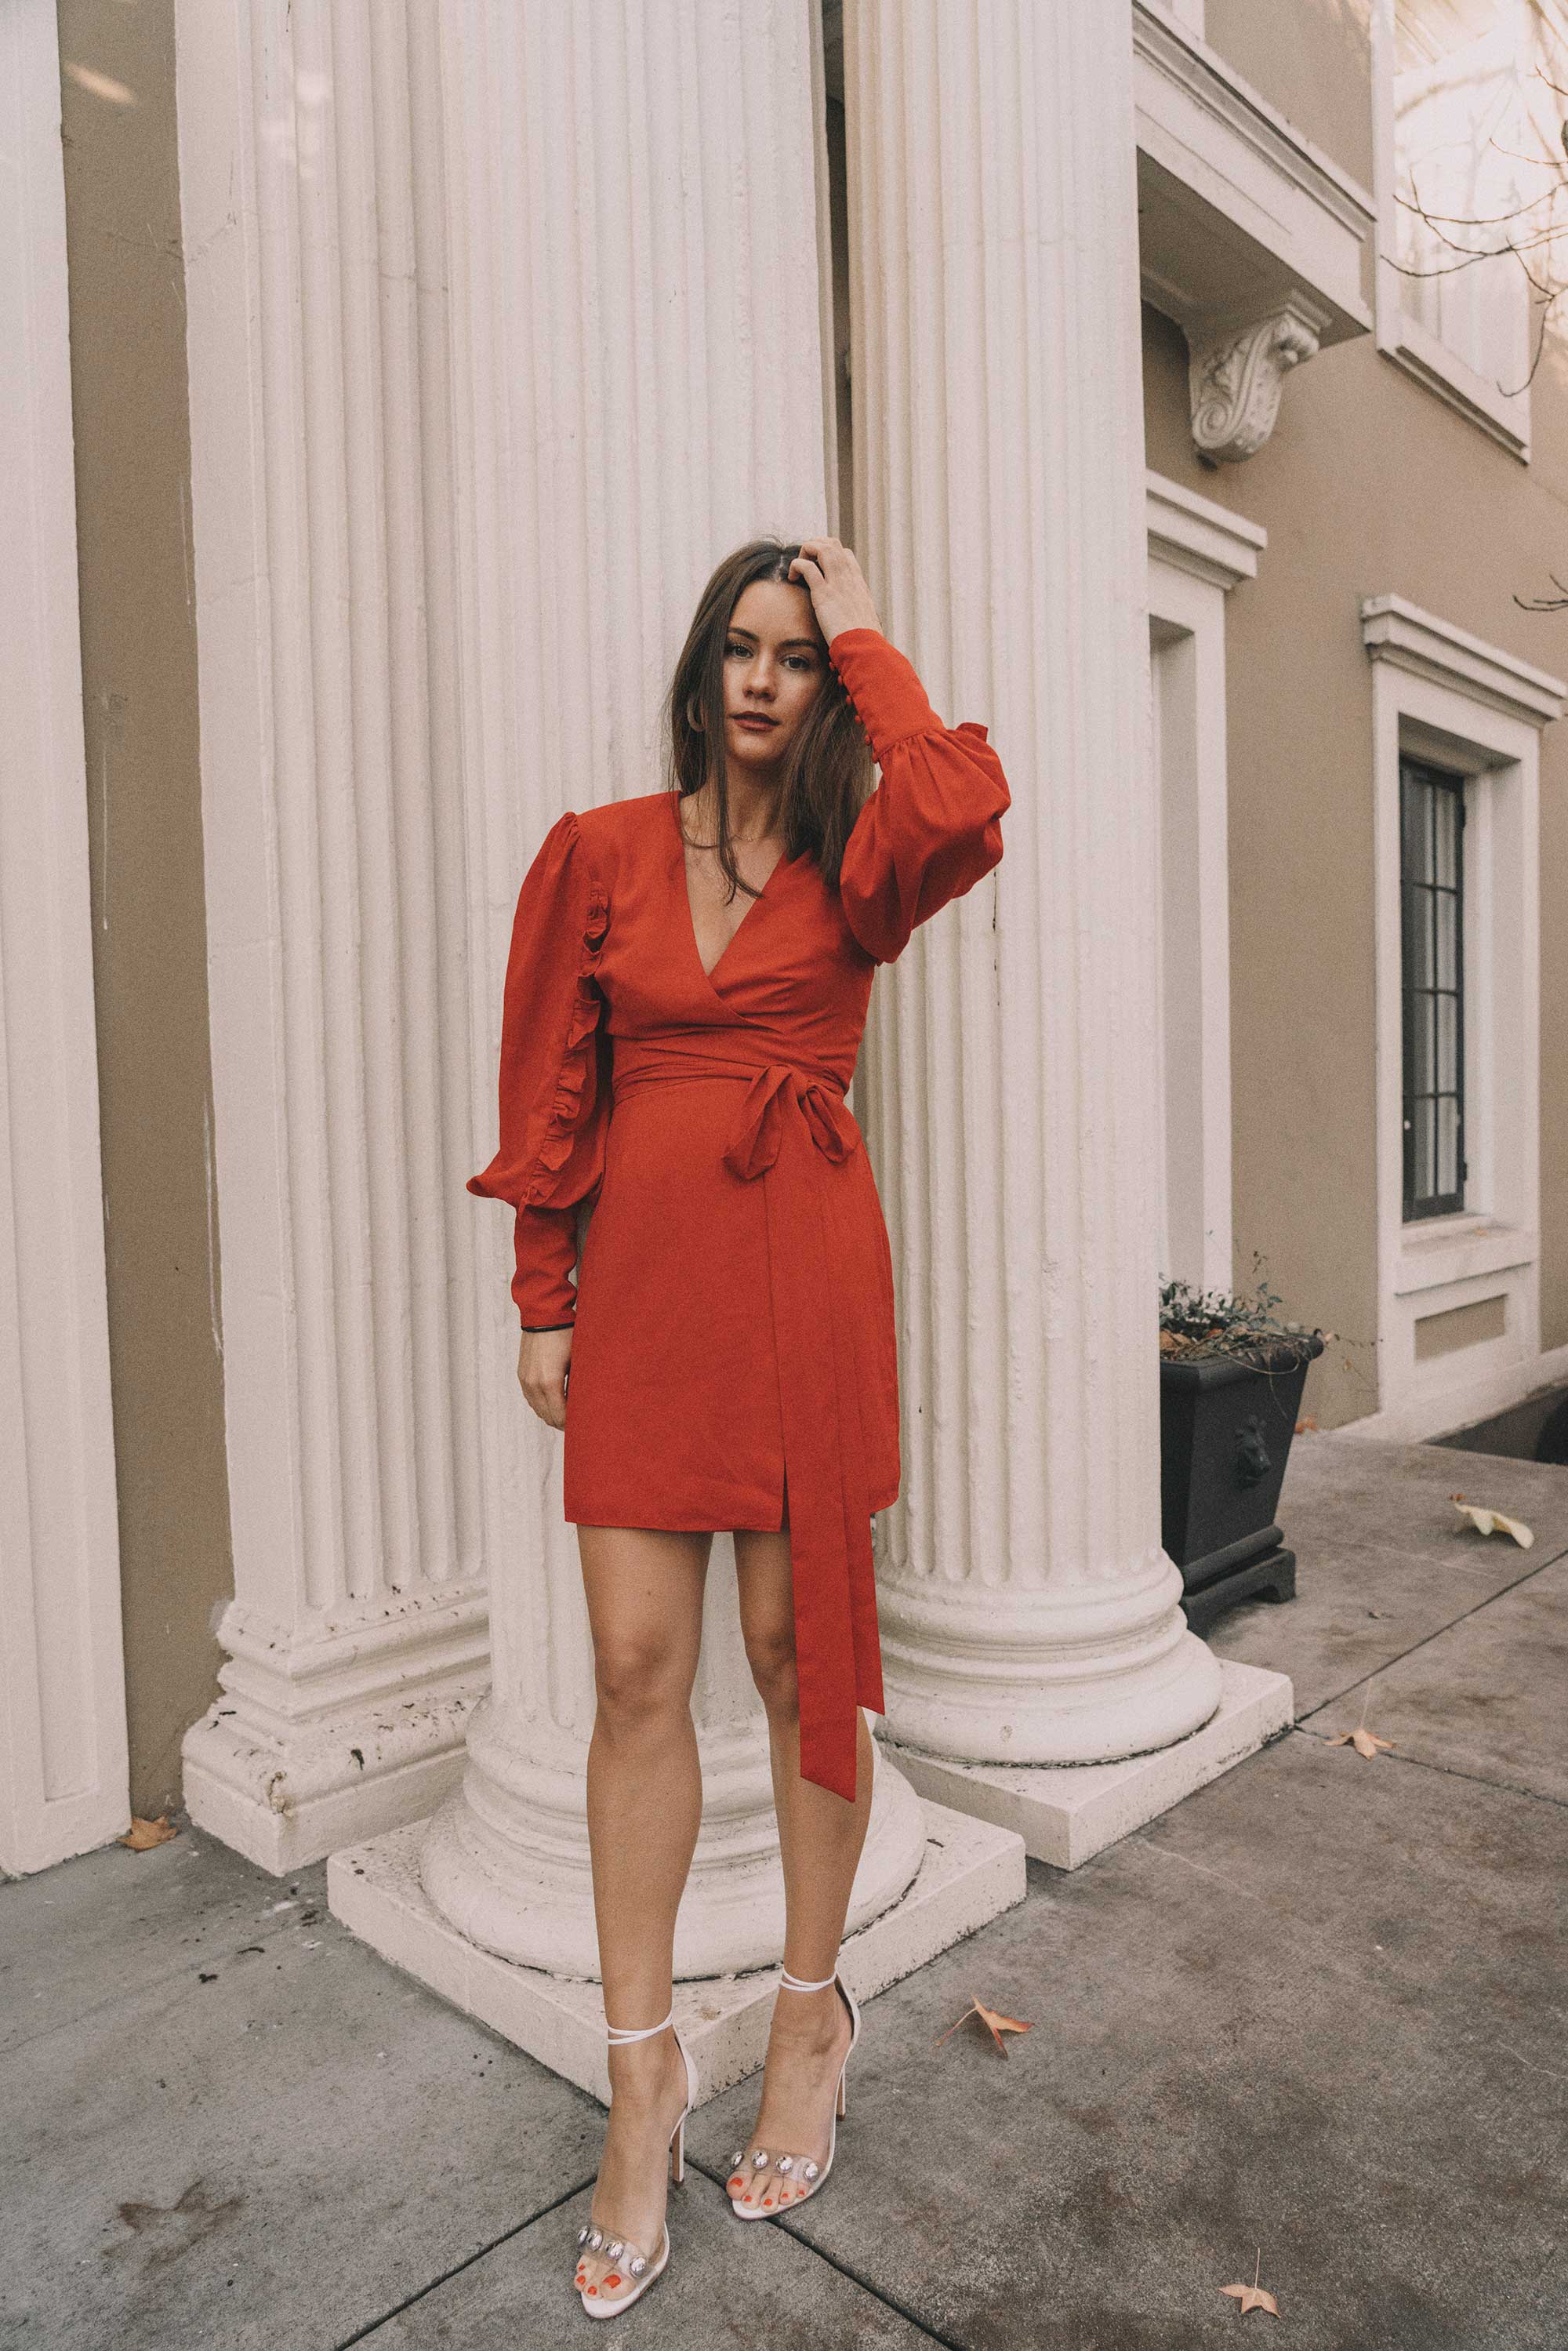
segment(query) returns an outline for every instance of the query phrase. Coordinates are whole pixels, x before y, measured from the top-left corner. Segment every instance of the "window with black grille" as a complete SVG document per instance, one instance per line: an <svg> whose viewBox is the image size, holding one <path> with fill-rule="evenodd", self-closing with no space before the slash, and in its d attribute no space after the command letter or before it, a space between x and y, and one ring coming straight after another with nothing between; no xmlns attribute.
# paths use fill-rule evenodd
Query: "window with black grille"
<svg viewBox="0 0 1568 2351"><path fill-rule="evenodd" d="M1422 760L1402 756L1400 763L1403 1014L1404 1217L1409 1221L1459 1211L1465 1206L1463 911L1463 855L1466 777Z"/></svg>

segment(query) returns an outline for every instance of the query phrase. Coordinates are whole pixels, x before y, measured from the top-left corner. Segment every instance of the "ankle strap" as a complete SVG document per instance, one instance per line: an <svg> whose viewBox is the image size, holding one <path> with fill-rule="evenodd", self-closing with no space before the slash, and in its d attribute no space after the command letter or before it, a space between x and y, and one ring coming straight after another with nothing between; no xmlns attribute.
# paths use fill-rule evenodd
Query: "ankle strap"
<svg viewBox="0 0 1568 2351"><path fill-rule="evenodd" d="M799 1991L812 1991L827 1988L837 1980L836 1972L826 1979L816 1981L809 1981L794 1976L786 1968L781 1970L780 1988Z"/></svg>
<svg viewBox="0 0 1568 2351"><path fill-rule="evenodd" d="M613 2045L637 2042L655 2035L672 2024L674 2016L673 2005L665 2019L653 2026L636 2030L619 2028L606 2022L607 2040Z"/></svg>

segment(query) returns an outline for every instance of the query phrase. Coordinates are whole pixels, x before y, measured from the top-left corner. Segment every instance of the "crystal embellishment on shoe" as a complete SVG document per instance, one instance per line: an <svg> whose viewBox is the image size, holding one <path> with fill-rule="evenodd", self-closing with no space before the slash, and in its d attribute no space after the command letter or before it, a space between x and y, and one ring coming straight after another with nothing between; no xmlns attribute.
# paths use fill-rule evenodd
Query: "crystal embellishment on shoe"
<svg viewBox="0 0 1568 2351"><path fill-rule="evenodd" d="M830 2143L827 2157L821 2160L793 2154L772 2156L759 2148L749 2158L753 2175L761 2175L771 2163L778 2181L789 2183L779 2188L776 2199L771 2193L760 2201L747 2200L747 2193L730 2195L731 2208L742 2220L779 2218L817 2191L831 2171L836 2148L837 2121L846 2112L845 2078L849 2060L858 2042L861 2026L860 2008L838 1972L822 1980L802 1980L785 1968L781 1973L779 1990L808 1993L821 1991L832 1985L849 2015L852 2027L850 2040L841 2065L830 2122ZM745 2162L744 2150L737 2150L731 2159L731 2173L739 2170Z"/></svg>
<svg viewBox="0 0 1568 2351"><path fill-rule="evenodd" d="M595 2320L612 2319L632 2305L668 2267L672 2249L667 2223L662 2226L657 2245L651 2255L625 2237L607 2238L605 2231L591 2220L576 2234L580 2252L577 2269L577 2288L585 2314ZM670 2182L678 2186L685 2179L684 2148L685 2124L697 2100L698 2074L678 2029L674 2029L674 2040L685 2071L686 2098L672 2129L669 2145ZM619 2028L606 2023L606 2035L611 2045L647 2041L674 2026L674 2008L657 2025L643 2028ZM597 2283L582 2284L591 2254L602 2256L611 2266ZM627 2291L617 2292L628 2281Z"/></svg>

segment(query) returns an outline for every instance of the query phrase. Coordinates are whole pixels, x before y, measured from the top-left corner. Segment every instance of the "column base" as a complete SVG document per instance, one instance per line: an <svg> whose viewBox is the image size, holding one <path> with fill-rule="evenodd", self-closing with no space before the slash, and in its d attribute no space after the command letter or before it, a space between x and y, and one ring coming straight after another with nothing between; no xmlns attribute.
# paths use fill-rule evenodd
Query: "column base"
<svg viewBox="0 0 1568 2351"><path fill-rule="evenodd" d="M424 1823L419 1823L331 1855L328 1866L328 1903L332 1914L384 1957L606 2105L609 2094L601 1990L597 1982L551 1975L501 1958L469 1942L434 1907L420 1881ZM841 1964L846 1984L862 2001L915 1970L1023 1898L1026 1889L1023 1840L1009 1827L987 1825L926 1801L922 1806L926 1830L926 1854L901 1899L843 1943ZM761 2067L778 1976L773 1967L755 1972L676 1983L674 2016L698 2070L701 2104Z"/></svg>
<svg viewBox="0 0 1568 2351"><path fill-rule="evenodd" d="M1294 1722L1293 1687L1288 1676L1222 1658L1218 1708L1197 1730L1158 1750L1104 1763L1011 1766L956 1761L923 1753L884 1737L891 1758L923 1799L1019 1834L1029 1855L1061 1869L1072 1869L1256 1751Z"/></svg>
<svg viewBox="0 0 1568 2351"><path fill-rule="evenodd" d="M539 1752L537 1730L492 1698L477 1710L468 1734L468 1768L462 1786L431 1818L422 1856L422 1884L438 1911L465 1939L523 1968L592 1980L599 1970L583 1763L580 1750L558 1739L553 1753ZM785 1893L764 1724L759 1710L703 1741L703 1823L678 1910L673 1964L676 1981L699 1981L768 1967L784 1946ZM865 1838L849 1901L846 1934L853 1934L900 1900L921 1867L927 1842L919 1801L881 1748L873 1743L874 1789Z"/></svg>
<svg viewBox="0 0 1568 2351"><path fill-rule="evenodd" d="M422 1831L427 1815L461 1784L465 1766L467 1724L487 1688L487 1675L466 1687L401 1700L391 1697L331 1721L295 1727L285 1742L247 1730L231 1699L220 1700L185 1733L183 1744L183 1798L193 1823L279 1877L318 1860L342 1844L412 1822Z"/></svg>

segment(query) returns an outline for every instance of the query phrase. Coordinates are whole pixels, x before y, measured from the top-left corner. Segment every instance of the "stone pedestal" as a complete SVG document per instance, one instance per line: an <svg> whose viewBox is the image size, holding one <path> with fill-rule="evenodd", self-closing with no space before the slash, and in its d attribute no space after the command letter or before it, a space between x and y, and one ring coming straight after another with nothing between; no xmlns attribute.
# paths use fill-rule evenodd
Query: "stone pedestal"
<svg viewBox="0 0 1568 2351"><path fill-rule="evenodd" d="M417 1825L332 1855L328 1866L329 1902L334 1915L390 1959L607 2105L609 2091L602 1996L597 1981L522 1965L484 1949L456 1929L425 1891L420 1864L424 1834ZM929 1802L917 1806L923 1844L917 1872L901 1900L848 1935L841 1953L841 1972L857 2000L864 2001L1025 1896L1024 1844L1018 1833ZM779 1976L777 1965L676 1983L674 2016L698 2069L700 2104L757 2070L763 2062Z"/></svg>
<svg viewBox="0 0 1568 2351"><path fill-rule="evenodd" d="M900 1768L922 1797L1019 1835L1030 1856L1063 1870L1072 1869L1160 1814L1291 1728L1294 1720L1292 1684L1282 1673L1222 1660L1220 1703L1203 1726L1176 1742L1114 1761L1052 1766L975 1763L918 1753L902 1745L895 1750Z"/></svg>

